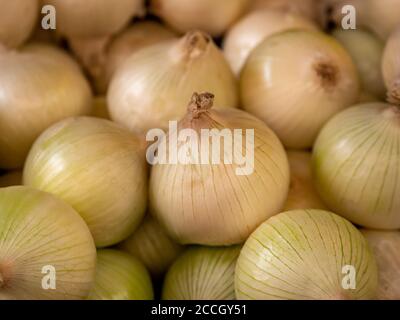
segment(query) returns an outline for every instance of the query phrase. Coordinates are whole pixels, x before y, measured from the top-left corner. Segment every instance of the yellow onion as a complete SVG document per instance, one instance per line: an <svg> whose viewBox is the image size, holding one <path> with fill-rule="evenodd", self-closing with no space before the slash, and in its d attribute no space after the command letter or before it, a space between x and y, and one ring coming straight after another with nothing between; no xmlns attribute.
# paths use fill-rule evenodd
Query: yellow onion
<svg viewBox="0 0 400 320"><path fill-rule="evenodd" d="M259 11L251 12L240 20L230 29L225 38L223 46L225 55L232 68L236 74L239 74L245 62L252 50L258 46L264 39L273 34L292 29L318 30L318 28L314 23L299 15L290 12L286 12L271 10L261 10Z"/></svg>
<svg viewBox="0 0 400 320"><path fill-rule="evenodd" d="M93 103L93 109L91 115L91 116L99 118L108 119L110 119L110 114L109 116L108 108L107 104L106 97L102 96L98 96L94 98Z"/></svg>
<svg viewBox="0 0 400 320"><path fill-rule="evenodd" d="M13 171L11 171L2 175L0 175L0 188L5 187L13 186L22 185L22 172L17 170Z"/></svg>
<svg viewBox="0 0 400 320"><path fill-rule="evenodd" d="M322 198L330 209L357 224L366 227L376 229L400 229L400 161L398 147L400 140L400 108L387 104L378 102L367 104L361 104L342 112L335 117L324 127L319 136L314 147L313 162L313 169L316 186Z"/></svg>
<svg viewBox="0 0 400 320"><path fill-rule="evenodd" d="M35 25L36 20L38 16L39 10L38 0L0 0L0 43L11 48L18 47L28 39Z"/></svg>
<svg viewBox="0 0 400 320"><path fill-rule="evenodd" d="M136 257L143 262L146 267L155 278L159 277L163 274L182 251L183 247L172 240L161 225L152 216L148 215L144 220L139 228L127 239L119 245L120 249L129 253Z"/></svg>
<svg viewBox="0 0 400 320"><path fill-rule="evenodd" d="M98 250L97 259L97 264L95 282L88 298L90 300L152 300L154 297L150 275L142 263L135 258L126 253L116 250L108 249Z"/></svg>
<svg viewBox="0 0 400 320"><path fill-rule="evenodd" d="M219 36L223 33L244 13L248 6L251 0L220 0L216 1L212 0L150 0L150 11L163 20L174 29L179 32L184 33L196 29L202 30L213 36Z"/></svg>
<svg viewBox="0 0 400 320"><path fill-rule="evenodd" d="M326 209L326 207L320 198L315 188L312 178L311 153L300 151L289 151L287 152L290 168L290 184L288 196L283 210L286 211L298 209Z"/></svg>
<svg viewBox="0 0 400 320"><path fill-rule="evenodd" d="M67 117L81 115L90 113L92 98L89 85L74 61L60 50L46 46L39 50L39 45L30 45L20 51L0 51L0 167L7 168L17 168L23 165L26 155L37 136L50 125Z"/></svg>
<svg viewBox="0 0 400 320"><path fill-rule="evenodd" d="M93 240L87 227L83 220L72 208L56 198L46 193L29 188L20 186L20 187L0 188L0 299L84 299L89 293L95 276L96 252Z"/></svg>
<svg viewBox="0 0 400 320"><path fill-rule="evenodd" d="M116 33L124 28L134 16L141 16L144 12L144 0L116 0L112 1L106 0L87 0L83 1L79 0L41 0L43 5L51 5L55 7L56 11L57 26L56 29L58 33L68 37L91 38L108 36Z"/></svg>
<svg viewBox="0 0 400 320"><path fill-rule="evenodd" d="M234 283L234 274L236 262L241 249L240 245L233 247L192 247L186 250L175 262L168 271L164 282L162 296L164 300L235 300Z"/></svg>
<svg viewBox="0 0 400 320"><path fill-rule="evenodd" d="M363 229L361 232L366 238L376 258L379 272L379 281L377 298L381 300L400 300L400 254L399 250L400 246L400 234L398 231L394 232L369 230Z"/></svg>
<svg viewBox="0 0 400 320"><path fill-rule="evenodd" d="M238 299L289 300L326 300L372 299L376 296L378 274L375 260L366 240L358 230L348 221L330 212L319 210L295 210L282 213L271 218L260 226L247 240L238 259L235 274L235 291Z"/></svg>
<svg viewBox="0 0 400 320"><path fill-rule="evenodd" d="M172 129L166 136L159 138L165 143L159 144L158 156L163 153L167 155L167 160L176 153L173 146L175 140L177 146L176 150L181 154L189 146L188 152L192 159L201 158L201 162L191 161L153 161L150 184L150 199L151 211L173 238L184 244L229 245L243 242L258 225L281 210L287 195L289 183L289 171L287 158L284 149L276 136L262 121L238 109L211 109L214 95L206 93L198 95L194 93L186 115L177 125L177 129ZM246 160L239 164L238 151L229 150L232 145L228 139L219 137L220 145L211 137L177 141L176 136L184 134L190 128L198 137L207 129L230 134L233 140L235 130L239 130L236 140ZM226 156L235 153L231 160ZM252 133L255 141L250 141ZM218 154L215 150L224 149Z"/></svg>
<svg viewBox="0 0 400 320"><path fill-rule="evenodd" d="M384 51L382 63L382 69L385 82L386 86L388 90L388 100L393 103L400 104L400 26L396 31L392 33L386 44Z"/></svg>
<svg viewBox="0 0 400 320"><path fill-rule="evenodd" d="M68 203L81 215L88 225L98 247L103 247L115 244L125 239L138 227L146 209L147 193L147 170L141 143L135 136L110 121L102 119L85 117L78 117L64 120L50 127L35 142L28 156L24 169L23 184L54 194Z"/></svg>
<svg viewBox="0 0 400 320"><path fill-rule="evenodd" d="M252 0L252 4L250 7L250 11L257 11L265 9L270 9L277 10L285 12L290 12L296 14L300 14L309 19L313 20L317 18L317 14L316 5L315 1L321 1L319 0Z"/></svg>
<svg viewBox="0 0 400 320"><path fill-rule="evenodd" d="M357 71L350 56L334 38L319 32L303 31L287 31L265 39L252 53L246 63L241 75L241 89L242 101L244 109L265 121L276 133L286 147L296 149L302 149L311 147L320 129L333 115L356 102L359 97L359 83Z"/></svg>
<svg viewBox="0 0 400 320"><path fill-rule="evenodd" d="M153 128L168 128L168 120L179 120L185 113L185 106L194 91L210 91L216 94L215 107L238 107L238 93L236 80L222 53L215 45L210 37L202 32L190 32L180 39L161 43L141 50L129 58L114 75L108 93L109 111L113 120L136 132L144 132Z"/></svg>
<svg viewBox="0 0 400 320"><path fill-rule="evenodd" d="M351 30L344 30L340 28L334 30L333 35L345 48L351 56L359 72L361 82L362 90L375 96L381 99L385 97L386 92L381 69L381 64L384 46L380 39L370 32L361 29Z"/></svg>

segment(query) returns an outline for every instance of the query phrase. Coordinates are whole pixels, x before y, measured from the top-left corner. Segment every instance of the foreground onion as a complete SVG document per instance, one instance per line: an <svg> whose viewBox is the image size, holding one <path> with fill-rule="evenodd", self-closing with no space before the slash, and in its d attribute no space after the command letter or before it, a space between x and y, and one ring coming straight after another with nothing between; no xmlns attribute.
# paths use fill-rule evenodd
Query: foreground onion
<svg viewBox="0 0 400 320"><path fill-rule="evenodd" d="M112 119L133 131L144 132L153 128L168 128L168 120L179 120L185 113L184 107L194 91L210 91L216 94L215 107L237 107L238 103L237 81L223 55L215 45L210 37L202 32L190 32L180 39L163 43L146 48L131 56L116 73L110 85L108 100L109 108Z"/></svg>
<svg viewBox="0 0 400 320"><path fill-rule="evenodd" d="M0 176L0 188L5 187L13 186L22 185L22 172L20 171L12 171Z"/></svg>
<svg viewBox="0 0 400 320"><path fill-rule="evenodd" d="M98 247L110 246L123 240L131 234L139 224L145 212L147 196L147 175L146 164L139 140L134 136L110 121L101 119L85 117L77 117L64 120L47 129L38 139L33 146L27 159L24 170L24 184L56 195L72 206L86 221Z"/></svg>
<svg viewBox="0 0 400 320"><path fill-rule="evenodd" d="M169 237L162 226L152 216L147 216L138 229L127 239L119 245L120 249L133 255L143 262L147 268L155 278L160 277L168 268L181 252L183 248Z"/></svg>
<svg viewBox="0 0 400 320"><path fill-rule="evenodd" d="M352 57L355 64L359 72L362 87L363 91L370 93L377 97L382 99L385 97L386 91L382 75L381 66L383 51L383 44L380 39L370 32L361 29L351 30L345 30L338 28L333 32L333 36L343 45Z"/></svg>
<svg viewBox="0 0 400 320"><path fill-rule="evenodd" d="M151 11L166 22L166 23L179 32L184 33L194 29L199 29L204 31L213 36L219 36L243 14L247 8L250 0L189 0L151 0Z"/></svg>
<svg viewBox="0 0 400 320"><path fill-rule="evenodd" d="M39 11L38 0L0 0L0 43L11 48L19 46L28 39L30 34L34 28Z"/></svg>
<svg viewBox="0 0 400 320"><path fill-rule="evenodd" d="M379 102L359 105L342 112L331 120L323 129L315 144L313 158L313 170L317 188L322 198L330 209L357 224L374 229L400 229L400 160L397 146L400 142L400 108Z"/></svg>
<svg viewBox="0 0 400 320"><path fill-rule="evenodd" d="M373 251L377 261L379 272L379 281L377 298L384 300L400 300L400 294L400 234L398 231L394 232L387 232L368 230L362 230L363 235L367 238L369 244Z"/></svg>
<svg viewBox="0 0 400 320"><path fill-rule="evenodd" d="M140 261L126 253L121 252L117 250L106 249L104 250L99 250L97 256L97 264L95 282L88 299L91 300L152 300L154 297L151 280L148 272Z"/></svg>
<svg viewBox="0 0 400 320"><path fill-rule="evenodd" d="M290 168L290 186L288 196L283 210L286 211L297 209L326 209L326 207L320 198L315 188L312 178L311 157L311 153L299 151L287 151Z"/></svg>
<svg viewBox="0 0 400 320"><path fill-rule="evenodd" d="M50 125L64 118L71 116L89 114L91 106L91 94L89 85L73 60L60 50L46 46L39 50L39 45L28 46L19 52L9 51L0 52L0 167L7 168L17 168L22 166L29 149L37 136Z"/></svg>
<svg viewBox="0 0 400 320"><path fill-rule="evenodd" d="M0 188L0 300L5 299L83 299L88 295L95 276L96 252L92 237L86 225L80 216L69 206L48 194L25 187ZM48 289L48 285L54 289Z"/></svg>
<svg viewBox="0 0 400 320"><path fill-rule="evenodd" d="M218 248L202 247L194 247L190 248L179 257L171 267L168 272L164 281L162 297L165 300L235 300L234 283L234 274L236 262L240 252L241 246L235 246L233 247Z"/></svg>
<svg viewBox="0 0 400 320"><path fill-rule="evenodd" d="M267 38L253 51L246 63L241 75L241 92L244 109L264 120L278 135L286 147L300 149L311 147L319 131L328 119L336 113L356 102L359 97L359 84L357 71L350 56L335 39L320 32L298 31L287 31Z"/></svg>
<svg viewBox="0 0 400 320"><path fill-rule="evenodd" d="M205 93L200 95L194 94L186 115L179 123L177 130L172 129L164 139L167 159L175 154L175 150L169 146L175 142L175 136L185 134L186 129L192 129L196 138L207 129L233 136L233 130L239 130L239 138L235 138L240 150L230 162L227 155L233 152L227 138L218 139L224 152L216 153L221 150L214 138L200 138L188 141L184 139L177 142L177 151L181 154L189 144L190 161L185 163L185 158L175 162L157 163L152 167L150 186L150 202L153 214L166 228L172 236L184 244L225 245L240 243L245 240L254 229L266 219L280 211L286 198L289 184L289 169L284 149L275 134L261 121L242 111L235 109L210 109L212 105L213 95ZM239 160L237 156L240 151L246 159L247 164L238 164ZM254 142L250 142L252 128L254 132ZM202 164L193 160L202 157Z"/></svg>
<svg viewBox="0 0 400 320"><path fill-rule="evenodd" d="M389 101L400 105L400 41L400 26L389 38L385 48L382 63L382 69L385 82L386 86L388 90L388 99Z"/></svg>
<svg viewBox="0 0 400 320"><path fill-rule="evenodd" d="M250 237L245 244L238 259L235 275L235 285L237 299L288 299L292 300L325 299L370 299L375 297L377 285L377 267L372 253L364 237L350 222L330 212L318 210L296 210L282 213L270 219L260 226ZM343 267L352 266L356 274L343 273ZM355 290L344 285L351 285L354 279ZM355 279L346 278L347 274Z"/></svg>
<svg viewBox="0 0 400 320"><path fill-rule="evenodd" d="M227 34L224 41L224 52L227 59L235 73L239 74L243 66L251 51L266 38L272 34L291 29L296 29L317 30L317 26L313 23L302 16L286 12L271 10L263 10L250 13L233 26Z"/></svg>
<svg viewBox="0 0 400 320"><path fill-rule="evenodd" d="M317 12L316 7L315 0L253 0L250 7L250 11L258 11L264 9L270 9L277 10L285 12L290 12L296 14L300 14L309 19L313 20L317 18Z"/></svg>

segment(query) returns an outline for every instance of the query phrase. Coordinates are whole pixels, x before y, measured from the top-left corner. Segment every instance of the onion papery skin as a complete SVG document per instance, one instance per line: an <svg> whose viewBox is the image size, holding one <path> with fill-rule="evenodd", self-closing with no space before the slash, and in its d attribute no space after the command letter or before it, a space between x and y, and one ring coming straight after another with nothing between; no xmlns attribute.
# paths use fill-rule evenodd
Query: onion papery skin
<svg viewBox="0 0 400 320"><path fill-rule="evenodd" d="M39 7L38 0L15 0L11 1L7 0L0 0L0 43L10 48L14 48L19 46L25 42L29 37L34 28L39 12Z"/></svg>
<svg viewBox="0 0 400 320"><path fill-rule="evenodd" d="M318 11L316 9L315 0L253 0L250 7L250 11L259 11L265 9L280 10L278 11L287 12L303 15L305 17L311 20L316 20Z"/></svg>
<svg viewBox="0 0 400 320"><path fill-rule="evenodd" d="M361 232L366 238L376 258L379 272L379 281L377 299L382 300L400 300L400 255L399 251L400 245L400 232L379 231L363 229Z"/></svg>
<svg viewBox="0 0 400 320"><path fill-rule="evenodd" d="M0 285L0 299L46 299L72 299L84 299L88 295L94 280L96 261L96 249L90 233L82 218L69 206L51 195L30 188L19 186L19 187L0 188L0 273L3 280L3 286ZM51 266L55 268L55 281L56 289L43 290L42 281L47 273L42 273L43 267Z"/></svg>
<svg viewBox="0 0 400 320"><path fill-rule="evenodd" d="M155 163L152 168L150 182L150 207L153 214L173 238L182 244L199 244L216 246L238 244L243 242L257 226L271 216L278 213L282 208L287 195L289 184L289 168L287 158L281 143L274 133L261 121L249 114L237 109L211 109L203 113L196 119L191 120L191 111L178 123L177 131L171 131L165 136L166 146L166 152L169 158L169 141L184 129L191 128L200 135L203 129L229 130L242 129L242 146L246 153L250 154L253 143L243 146L246 139L246 129L254 129L254 170L248 175L237 175L238 166L234 164L226 164L221 151L219 164L213 164L210 159L206 165L196 164L169 163L165 164ZM198 149L207 144L206 140L199 139ZM182 146L183 142L178 142L178 151ZM210 137L208 141L210 147L213 143ZM221 147L226 145L221 140Z"/></svg>
<svg viewBox="0 0 400 320"><path fill-rule="evenodd" d="M395 30L389 38L386 44L384 51L382 62L382 70L386 86L388 90L388 100L399 105L400 105L400 46L400 23L399 28Z"/></svg>
<svg viewBox="0 0 400 320"><path fill-rule="evenodd" d="M85 117L78 117L64 120L47 129L37 140L29 153L24 169L23 180L26 185L54 194L68 203L83 217L92 233L97 247L104 247L113 245L127 238L139 225L145 213L147 198L147 165L145 161L141 142L138 138L119 126L107 120Z"/></svg>
<svg viewBox="0 0 400 320"><path fill-rule="evenodd" d="M229 31L225 37L223 46L225 55L233 70L236 74L240 74L242 68L250 53L267 37L280 32L293 29L318 30L318 26L302 16L292 13L273 10L262 10L250 13L237 22Z"/></svg>
<svg viewBox="0 0 400 320"><path fill-rule="evenodd" d="M386 90L383 79L381 68L381 64L383 53L383 49L384 45L382 41L372 33L361 29L351 30L344 30L340 28L334 30L333 35L345 48L351 56L359 72L361 82L362 90L372 94L381 99L385 99Z"/></svg>
<svg viewBox="0 0 400 320"><path fill-rule="evenodd" d="M89 84L74 61L60 50L46 46L41 49L36 45L30 45L20 51L7 51L0 54L0 167L10 169L22 167L26 156L34 140L48 127L58 121L68 117L89 114L91 109L92 97Z"/></svg>
<svg viewBox="0 0 400 320"><path fill-rule="evenodd" d="M140 261L126 253L112 249L104 249L98 251L97 258L97 264L95 282L88 298L90 300L152 300L154 296L150 275L144 266Z"/></svg>
<svg viewBox="0 0 400 320"><path fill-rule="evenodd" d="M141 50L129 57L127 61L120 67L113 77L108 93L108 103L111 117L114 121L123 125L134 132L143 133L152 128L158 128L167 129L169 120L180 120L185 114L187 102L195 91L208 91L216 94L215 107L237 107L239 102L237 81L223 55L209 36L201 32L190 32L180 39L161 43Z"/></svg>
<svg viewBox="0 0 400 320"><path fill-rule="evenodd" d="M156 219L149 215L147 215L139 228L127 239L118 246L121 250L129 253L136 257L143 262L146 267L154 278L160 278L168 269L182 251L183 247L170 238L162 226L158 222Z"/></svg>
<svg viewBox="0 0 400 320"><path fill-rule="evenodd" d="M290 184L288 196L283 210L286 211L300 209L326 209L325 205L320 198L315 188L312 175L311 154L310 152L300 151L289 151L287 152L290 168Z"/></svg>
<svg viewBox="0 0 400 320"><path fill-rule="evenodd" d="M16 171L11 171L2 175L0 175L0 188L14 186L22 185L22 171L20 171L14 170Z"/></svg>
<svg viewBox="0 0 400 320"><path fill-rule="evenodd" d="M140 16L144 14L144 0L116 0L112 1L106 0L86 0L83 2L80 0L42 0L42 5L51 5L55 7L57 15L57 32L62 35L67 37L90 38L108 36L116 33L124 28L134 16Z"/></svg>
<svg viewBox="0 0 400 320"><path fill-rule="evenodd" d="M400 161L398 145L400 140L400 112L397 107L377 102L379 103L361 104L342 112L335 117L324 127L319 136L314 147L313 158L313 174L317 189L324 201L331 210L359 225L374 229L400 229L400 223Z"/></svg>
<svg viewBox="0 0 400 320"><path fill-rule="evenodd" d="M245 12L251 0L221 0L217 1L209 0L193 0L189 1L183 0L150 0L150 11L162 19L170 26L178 32L183 33L196 29L202 30L215 37L222 34Z"/></svg>
<svg viewBox="0 0 400 320"><path fill-rule="evenodd" d="M348 221L330 212L319 210L295 210L282 213L271 218L260 226L247 240L238 259L235 274L235 287L237 299L254 300L327 300L374 299L376 294L378 273L375 260L366 240L358 230ZM345 289L343 282L345 275L341 271L346 265L355 267L355 289Z"/></svg>
<svg viewBox="0 0 400 320"><path fill-rule="evenodd" d="M236 262L241 249L240 245L232 247L192 247L186 250L175 262L169 270L164 281L162 297L163 300L235 300L234 281L234 274Z"/></svg>
<svg viewBox="0 0 400 320"><path fill-rule="evenodd" d="M306 149L312 146L321 128L333 115L358 101L359 95L359 81L357 71L350 56L334 38L319 32L293 30L281 33L267 38L252 52L243 69L240 83L243 108L267 123L275 132L287 148L294 149Z"/></svg>

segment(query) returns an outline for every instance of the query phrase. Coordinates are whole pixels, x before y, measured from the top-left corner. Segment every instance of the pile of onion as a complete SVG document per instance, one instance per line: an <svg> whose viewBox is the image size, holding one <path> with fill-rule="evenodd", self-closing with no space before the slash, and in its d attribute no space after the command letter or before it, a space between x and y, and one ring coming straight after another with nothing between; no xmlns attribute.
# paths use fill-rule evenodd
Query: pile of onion
<svg viewBox="0 0 400 320"><path fill-rule="evenodd" d="M238 109L212 109L214 95L207 93L193 95L186 116L178 123L177 130L170 131L165 137L161 137L161 146L155 153L160 157L173 155L175 151L170 146L170 141L177 139L177 149L180 154L184 151L191 157L189 162L183 159L177 162L160 163L162 158L152 159L153 165L150 182L150 199L151 211L173 238L184 244L229 245L243 242L258 225L281 210L287 195L289 183L289 170L287 158L281 143L276 136L262 121ZM234 137L243 155L248 161L239 165L237 157L237 147L235 147L235 159L226 157L231 146L229 139L221 138L219 146L211 137L187 140L186 129L191 129L198 137L206 130L215 129L233 135L235 130L240 132ZM201 155L203 165L191 160L199 159ZM218 146L226 151L217 153ZM204 160L205 149L209 157ZM249 141L253 132L254 141Z"/></svg>
<svg viewBox="0 0 400 320"><path fill-rule="evenodd" d="M375 298L378 281L378 274L375 260L366 240L360 232L348 221L330 212L319 210L296 210L282 213L273 217L261 225L247 240L238 259L235 275L235 287L237 299L258 299L265 300L272 299L295 300L332 300L369 299Z"/></svg>
<svg viewBox="0 0 400 320"><path fill-rule="evenodd" d="M97 263L95 281L88 298L90 300L152 300L154 296L151 279L149 273L140 261L126 253L117 250L107 249L97 251Z"/></svg>
<svg viewBox="0 0 400 320"><path fill-rule="evenodd" d="M234 273L237 259L241 249L239 245L232 247L217 247L213 248L209 247L192 247L186 250L174 263L169 270L164 281L162 296L163 300L235 300L234 277Z"/></svg>
<svg viewBox="0 0 400 320"><path fill-rule="evenodd" d="M359 95L359 81L357 71L351 58L342 46L332 37L319 32L303 31L296 30L283 32L267 38L253 51L247 61L241 74L241 88L242 103L245 110L255 115L266 122L276 133L286 147L296 149L304 149L312 146L314 141L323 125L336 113L358 101Z"/></svg>
<svg viewBox="0 0 400 320"><path fill-rule="evenodd" d="M388 100L393 103L400 105L400 41L400 23L399 28L394 31L389 38L386 44L384 51L382 63L382 69L385 82L386 86L388 90Z"/></svg>
<svg viewBox="0 0 400 320"><path fill-rule="evenodd" d="M71 207L49 194L21 186L21 187L0 188L0 300L7 299L85 299L89 293L95 277L96 251L92 237L86 225L82 219Z"/></svg>
<svg viewBox="0 0 400 320"><path fill-rule="evenodd" d="M400 110L398 106L377 102L359 105L344 111L331 119L321 132L314 147L313 162L314 177L318 191L324 201L330 209L357 224L366 227L376 229L400 229L400 162L398 146L400 142Z"/></svg>
<svg viewBox="0 0 400 320"><path fill-rule="evenodd" d="M188 33L180 39L165 42L145 48L132 55L128 59L114 75L108 93L108 102L111 118L133 131L142 133L153 128L167 128L169 120L179 120L185 113L185 105L195 91L210 91L216 94L215 107L238 107L238 93L236 80L222 53L213 42L209 36L199 31L194 31Z"/></svg>
<svg viewBox="0 0 400 320"><path fill-rule="evenodd" d="M25 164L23 176L24 184L54 194L68 203L81 215L88 225L93 236L97 247L106 247L117 243L128 237L139 225L145 213L147 198L147 170L142 143L137 137L110 121L102 119L85 117L78 117L64 120L48 128L35 142L29 154Z"/></svg>

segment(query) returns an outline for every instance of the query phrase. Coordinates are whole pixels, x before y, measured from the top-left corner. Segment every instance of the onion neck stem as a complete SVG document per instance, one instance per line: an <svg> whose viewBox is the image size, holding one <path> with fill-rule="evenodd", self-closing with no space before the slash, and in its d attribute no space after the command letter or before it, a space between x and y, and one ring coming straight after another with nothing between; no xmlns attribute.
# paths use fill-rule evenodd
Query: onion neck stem
<svg viewBox="0 0 400 320"><path fill-rule="evenodd" d="M188 113L190 117L191 120L199 118L201 114L205 113L206 112L213 107L214 95L210 93L206 92L204 93L194 93L188 106Z"/></svg>

